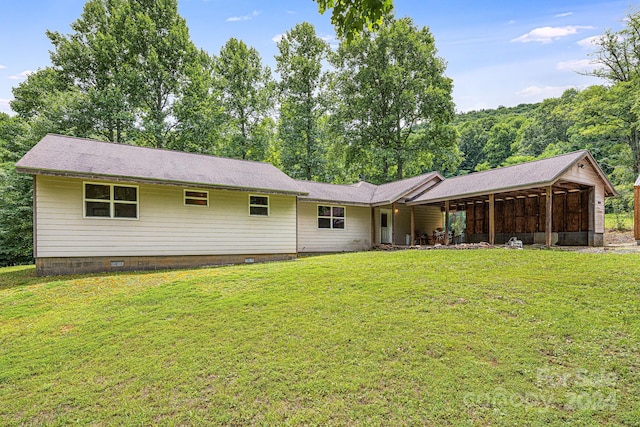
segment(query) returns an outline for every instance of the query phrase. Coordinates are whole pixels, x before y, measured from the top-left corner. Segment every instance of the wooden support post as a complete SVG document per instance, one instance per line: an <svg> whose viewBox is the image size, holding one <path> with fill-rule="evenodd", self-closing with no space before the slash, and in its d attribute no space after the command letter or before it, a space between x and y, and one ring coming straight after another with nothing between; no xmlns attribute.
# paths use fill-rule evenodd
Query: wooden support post
<svg viewBox="0 0 640 427"><path fill-rule="evenodd" d="M375 234L375 223L376 225L375 216L375 208L372 207L371 210L371 244L372 248L376 243Z"/></svg>
<svg viewBox="0 0 640 427"><path fill-rule="evenodd" d="M411 212L410 210L411 216L411 221L410 230L411 228L410 234L411 232L410 242L411 246L415 246L415 206L411 206Z"/></svg>
<svg viewBox="0 0 640 427"><path fill-rule="evenodd" d="M553 193L552 186L548 186L546 189L546 203L545 207L546 211L545 222L545 242L547 247L550 247L552 242L552 236L553 214Z"/></svg>
<svg viewBox="0 0 640 427"><path fill-rule="evenodd" d="M495 195L490 193L489 198L489 244L494 246L495 242Z"/></svg>
<svg viewBox="0 0 640 427"><path fill-rule="evenodd" d="M445 221L444 226L445 224L444 231L444 245L449 245L449 200L445 200Z"/></svg>
<svg viewBox="0 0 640 427"><path fill-rule="evenodd" d="M396 215L395 210L395 205L396 204L392 203L391 208L392 213L391 220L392 228L391 239L391 243L393 247L396 243L395 237L396 233L396 229L395 218Z"/></svg>

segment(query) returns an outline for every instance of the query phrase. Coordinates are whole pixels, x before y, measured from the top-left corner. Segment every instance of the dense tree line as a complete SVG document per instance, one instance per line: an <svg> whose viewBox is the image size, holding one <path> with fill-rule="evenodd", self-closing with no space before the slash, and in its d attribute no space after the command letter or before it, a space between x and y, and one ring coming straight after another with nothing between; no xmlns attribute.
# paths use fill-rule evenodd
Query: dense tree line
<svg viewBox="0 0 640 427"><path fill-rule="evenodd" d="M622 32L606 33L594 58L603 66L593 72L610 81L610 85L567 91L562 97L537 104L454 115L451 93L453 83L445 74L445 62L438 56L434 39L428 28L418 28L410 18L396 19L388 15L390 1L363 2L318 0L320 9L333 7L333 19L344 38L333 51L309 23L302 23L289 30L278 43L275 73L264 65L256 49L233 37L215 55L196 48L190 38L186 22L177 12L177 0L89 0L70 34L46 32L52 43L51 65L32 74L14 90L13 117L0 113L0 265L31 260L31 178L14 173L14 163L48 132L124 143L271 162L294 178L341 183L364 179L377 184L437 169L451 176L586 148L590 150L623 192L640 169L638 82L640 17L633 13ZM353 21L350 15L373 4L371 14L362 21Z"/></svg>

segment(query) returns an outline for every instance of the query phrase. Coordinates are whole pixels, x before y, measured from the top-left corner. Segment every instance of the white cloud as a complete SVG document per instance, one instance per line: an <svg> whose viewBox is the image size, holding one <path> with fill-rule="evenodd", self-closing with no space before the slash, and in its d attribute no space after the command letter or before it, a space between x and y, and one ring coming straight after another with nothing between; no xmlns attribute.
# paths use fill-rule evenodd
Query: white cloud
<svg viewBox="0 0 640 427"><path fill-rule="evenodd" d="M255 17L259 15L260 13L261 12L255 10L250 14L242 16L236 16L230 17L226 19L227 22L231 22L246 21L251 20Z"/></svg>
<svg viewBox="0 0 640 427"><path fill-rule="evenodd" d="M287 10L287 14L295 14L298 12L291 10Z"/></svg>
<svg viewBox="0 0 640 427"><path fill-rule="evenodd" d="M544 44L553 42L553 41L570 35L577 34L580 29L593 29L593 27L587 26L566 26L564 27L544 27L536 28L521 36L511 40L513 42L520 42L524 43L531 42L539 42Z"/></svg>
<svg viewBox="0 0 640 427"><path fill-rule="evenodd" d="M547 98L560 97L564 91L573 88L573 86L546 86L542 87L538 86L530 86L523 89L517 93L520 97L527 98L534 98L539 100Z"/></svg>
<svg viewBox="0 0 640 427"><path fill-rule="evenodd" d="M0 64L0 69L6 69L7 67L7 66Z"/></svg>
<svg viewBox="0 0 640 427"><path fill-rule="evenodd" d="M578 41L577 44L582 47L587 48L592 48L596 46L601 37L600 35L596 35L598 36L594 36L588 37Z"/></svg>
<svg viewBox="0 0 640 427"><path fill-rule="evenodd" d="M8 77L9 79L14 80L22 80L29 76L29 75L33 73L33 71L29 70L24 70L24 71L17 75L12 75Z"/></svg>
<svg viewBox="0 0 640 427"><path fill-rule="evenodd" d="M280 42L285 34L283 32L282 34L278 34L272 37L272 41L276 43Z"/></svg>
<svg viewBox="0 0 640 427"><path fill-rule="evenodd" d="M579 60L560 61L556 66L557 69L563 71L569 71L580 72L591 71L597 68L601 68L601 64L595 63L588 59L577 59Z"/></svg>
<svg viewBox="0 0 640 427"><path fill-rule="evenodd" d="M14 114L10 108L10 104L8 103L12 100L1 98L0 99L0 112L3 112L11 115Z"/></svg>
<svg viewBox="0 0 640 427"><path fill-rule="evenodd" d="M563 13L557 14L553 17L565 17L573 15L573 12L567 12Z"/></svg>
<svg viewBox="0 0 640 427"><path fill-rule="evenodd" d="M516 20L512 19L508 21L507 24L508 25L514 25L516 22Z"/></svg>

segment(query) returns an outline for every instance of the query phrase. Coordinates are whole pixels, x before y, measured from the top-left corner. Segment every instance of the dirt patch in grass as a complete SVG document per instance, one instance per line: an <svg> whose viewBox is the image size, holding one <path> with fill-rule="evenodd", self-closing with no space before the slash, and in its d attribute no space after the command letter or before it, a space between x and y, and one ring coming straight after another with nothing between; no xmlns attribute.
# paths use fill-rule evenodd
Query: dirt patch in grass
<svg viewBox="0 0 640 427"><path fill-rule="evenodd" d="M606 230L604 238L605 242L605 246L618 245L634 245L635 243L633 230L627 230L621 231L613 229Z"/></svg>

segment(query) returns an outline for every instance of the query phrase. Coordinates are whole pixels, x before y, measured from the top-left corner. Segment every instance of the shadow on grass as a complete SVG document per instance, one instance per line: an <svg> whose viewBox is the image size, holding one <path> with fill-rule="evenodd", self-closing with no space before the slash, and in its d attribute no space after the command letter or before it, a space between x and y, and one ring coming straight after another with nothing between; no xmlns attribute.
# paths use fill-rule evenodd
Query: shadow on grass
<svg viewBox="0 0 640 427"><path fill-rule="evenodd" d="M96 277L129 275L130 276L140 276L183 270L191 270L213 268L218 268L222 266L211 266L195 267L180 269L155 269L131 271L117 271L68 275L36 276L35 265L30 265L24 265L0 268L0 291L7 289L23 286L27 286L55 282Z"/></svg>
<svg viewBox="0 0 640 427"><path fill-rule="evenodd" d="M35 265L20 265L18 266L6 267L0 269L0 290L2 290L20 286L25 286L35 284L45 283L52 280L51 278L43 277L39 277L35 275Z"/></svg>

